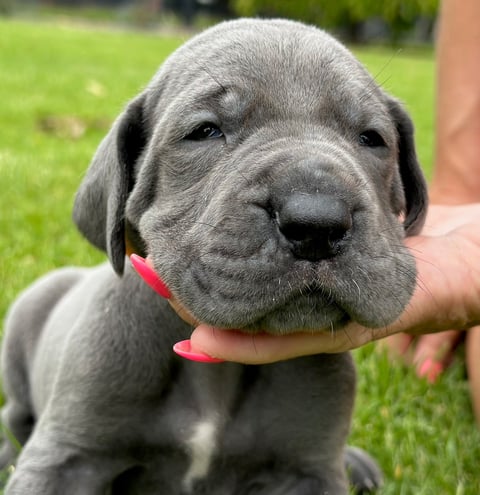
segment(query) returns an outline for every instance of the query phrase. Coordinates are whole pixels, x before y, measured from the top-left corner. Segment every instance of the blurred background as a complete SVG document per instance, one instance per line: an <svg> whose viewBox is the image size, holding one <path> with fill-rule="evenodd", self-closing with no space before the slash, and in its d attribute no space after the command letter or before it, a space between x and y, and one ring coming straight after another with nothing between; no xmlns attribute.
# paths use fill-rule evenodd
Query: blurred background
<svg viewBox="0 0 480 495"><path fill-rule="evenodd" d="M172 28L184 28L195 29L203 28L221 19L243 16L284 17L300 20L321 26L332 31L346 41L355 42L386 42L397 43L401 42L422 43L431 42L439 0L390 0L386 1L368 0L287 0L283 1L271 0L22 0L0 0L0 14L14 16L51 18L58 17L83 19L90 22L122 24L147 29Z"/></svg>

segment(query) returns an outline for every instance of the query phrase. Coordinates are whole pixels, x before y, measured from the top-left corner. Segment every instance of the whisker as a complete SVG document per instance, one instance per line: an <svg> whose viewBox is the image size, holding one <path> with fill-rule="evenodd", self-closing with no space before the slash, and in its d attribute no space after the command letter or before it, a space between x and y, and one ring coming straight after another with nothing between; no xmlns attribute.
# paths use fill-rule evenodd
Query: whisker
<svg viewBox="0 0 480 495"><path fill-rule="evenodd" d="M378 84L383 87L387 81L388 82L391 78L391 74L385 79L381 82L378 81L379 77L386 69L392 62L394 58L396 58L402 51L401 47L398 50L393 53L390 57L383 65L380 69L373 77L374 79L377 83Z"/></svg>
<svg viewBox="0 0 480 495"><path fill-rule="evenodd" d="M368 83L367 90L361 95L360 100L362 103L368 100L373 93L378 90L378 87L387 87L387 82L391 80L392 75L390 74L380 82L379 77L386 69L391 63L394 58L402 51L399 49L391 55L391 56L374 76L370 82Z"/></svg>
<svg viewBox="0 0 480 495"><path fill-rule="evenodd" d="M199 63L197 60L193 59L194 63L196 64L198 68L207 74L224 92L227 92L226 88L220 81L216 76L214 76L212 72L205 66Z"/></svg>
<svg viewBox="0 0 480 495"><path fill-rule="evenodd" d="M219 228L216 225L210 224L206 222L196 221L192 221L192 224L196 225L200 225L207 226L215 230L215 229Z"/></svg>

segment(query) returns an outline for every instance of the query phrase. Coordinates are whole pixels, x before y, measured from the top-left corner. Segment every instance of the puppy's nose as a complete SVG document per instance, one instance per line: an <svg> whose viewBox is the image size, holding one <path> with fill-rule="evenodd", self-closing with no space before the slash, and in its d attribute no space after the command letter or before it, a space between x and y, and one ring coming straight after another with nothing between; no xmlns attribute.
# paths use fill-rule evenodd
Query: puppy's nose
<svg viewBox="0 0 480 495"><path fill-rule="evenodd" d="M324 194L293 193L286 198L278 210L276 216L280 232L290 242L290 249L296 257L311 261L317 261L335 256L339 252L341 245L352 225L352 215L349 207L346 202L332 195Z"/></svg>

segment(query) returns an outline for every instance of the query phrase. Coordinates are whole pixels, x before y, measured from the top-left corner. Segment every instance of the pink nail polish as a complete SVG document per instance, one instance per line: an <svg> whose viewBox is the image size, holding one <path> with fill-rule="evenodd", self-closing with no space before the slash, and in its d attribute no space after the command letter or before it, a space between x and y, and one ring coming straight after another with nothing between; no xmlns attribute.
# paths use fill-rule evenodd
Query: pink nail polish
<svg viewBox="0 0 480 495"><path fill-rule="evenodd" d="M194 361L208 363L217 363L224 362L224 360L212 357L202 352L198 351L193 351L191 347L191 340L185 340L177 343L172 347L175 353L184 358Z"/></svg>
<svg viewBox="0 0 480 495"><path fill-rule="evenodd" d="M433 383L437 380L439 376L443 371L444 368L441 362L435 361L431 358L427 358L423 363L419 369L418 373L419 377L425 377L429 383Z"/></svg>
<svg viewBox="0 0 480 495"><path fill-rule="evenodd" d="M432 363L433 362L431 358L427 358L422 364L418 370L418 375L419 377L423 377L427 374L430 367Z"/></svg>
<svg viewBox="0 0 480 495"><path fill-rule="evenodd" d="M163 297L167 299L171 298L171 293L165 284L153 269L149 266L147 261L143 258L136 254L132 254L130 257L130 260L134 268L143 280L155 291Z"/></svg>

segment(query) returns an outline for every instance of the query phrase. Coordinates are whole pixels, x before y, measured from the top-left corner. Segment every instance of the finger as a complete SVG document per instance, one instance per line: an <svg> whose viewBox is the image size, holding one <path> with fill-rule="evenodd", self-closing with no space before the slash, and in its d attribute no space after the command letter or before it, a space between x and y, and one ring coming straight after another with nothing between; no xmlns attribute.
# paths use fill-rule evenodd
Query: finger
<svg viewBox="0 0 480 495"><path fill-rule="evenodd" d="M342 352L361 345L372 338L360 332L354 342L346 331L336 332L298 333L281 336L275 336L267 334L249 334L228 330L221 330L202 324L195 329L190 339L192 348L216 358L247 364L253 364L270 363L300 356L321 353Z"/></svg>
<svg viewBox="0 0 480 495"><path fill-rule="evenodd" d="M418 376L424 377L431 383L435 382L438 377L446 368L450 364L453 354L455 348L462 337L463 333L455 330L448 331L425 335L418 338L417 344L415 350L413 361L416 366Z"/></svg>

